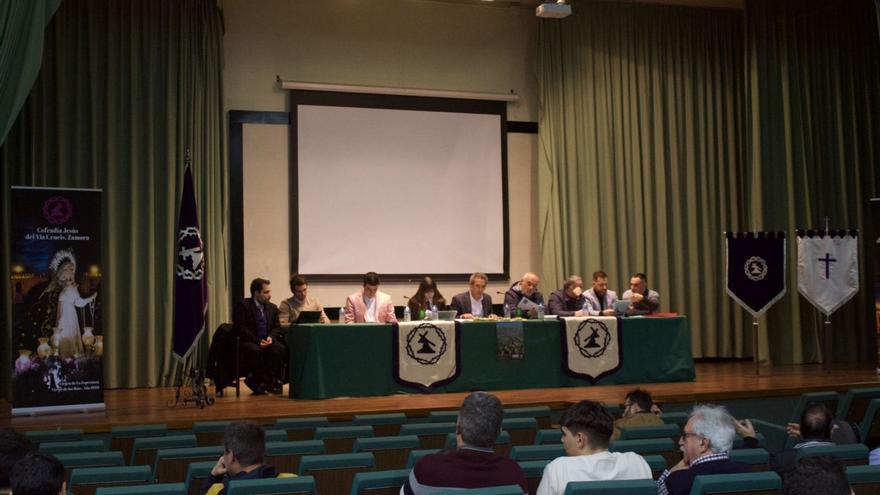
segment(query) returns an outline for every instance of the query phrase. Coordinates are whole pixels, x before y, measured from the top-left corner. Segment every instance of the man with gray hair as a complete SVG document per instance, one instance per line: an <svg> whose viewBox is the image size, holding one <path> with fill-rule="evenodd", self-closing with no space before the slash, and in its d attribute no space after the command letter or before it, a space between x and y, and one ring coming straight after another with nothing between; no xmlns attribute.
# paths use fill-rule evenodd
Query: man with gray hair
<svg viewBox="0 0 880 495"><path fill-rule="evenodd" d="M749 468L746 464L732 461L728 457L736 435L735 420L723 406L698 405L694 408L679 440L679 445L683 455L682 460L673 468L665 470L657 481L658 495L689 495L695 477L701 475L726 474L748 472Z"/></svg>
<svg viewBox="0 0 880 495"><path fill-rule="evenodd" d="M510 485L519 485L524 494L528 492L524 472L514 460L493 454L493 447L501 429L503 411L501 402L496 396L483 392L473 392L465 398L460 409L456 426L456 440L457 446L455 450L426 455L417 462L400 491L400 495L427 495L440 491L455 489L469 489Z"/></svg>
<svg viewBox="0 0 880 495"><path fill-rule="evenodd" d="M485 293L488 281L487 275L483 273L478 272L471 275L469 281L469 290L465 292L455 295L452 299L451 308L457 312L457 317L463 319L486 318L496 318L492 311L492 299L490 295Z"/></svg>
<svg viewBox="0 0 880 495"><path fill-rule="evenodd" d="M548 314L553 314L564 317L575 317L586 316L583 310L585 299L583 293L583 278L577 275L571 275L565 281L562 288L551 293L548 305Z"/></svg>

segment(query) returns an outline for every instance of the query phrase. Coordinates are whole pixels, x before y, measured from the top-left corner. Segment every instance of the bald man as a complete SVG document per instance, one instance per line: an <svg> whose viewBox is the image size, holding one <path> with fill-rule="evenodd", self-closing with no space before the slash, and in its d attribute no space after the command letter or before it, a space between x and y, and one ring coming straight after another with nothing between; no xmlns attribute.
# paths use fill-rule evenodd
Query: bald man
<svg viewBox="0 0 880 495"><path fill-rule="evenodd" d="M535 274L531 272L526 272L520 280L514 284L506 291L504 301L505 305L516 307L523 298L530 300L536 305L540 304L544 304L543 296L538 289L539 277ZM529 314L534 317L538 312L534 308Z"/></svg>

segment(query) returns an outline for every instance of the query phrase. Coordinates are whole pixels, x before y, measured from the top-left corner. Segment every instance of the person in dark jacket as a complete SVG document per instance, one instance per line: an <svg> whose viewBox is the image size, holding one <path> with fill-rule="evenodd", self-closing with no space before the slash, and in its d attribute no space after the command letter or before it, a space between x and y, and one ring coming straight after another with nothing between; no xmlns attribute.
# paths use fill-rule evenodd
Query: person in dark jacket
<svg viewBox="0 0 880 495"><path fill-rule="evenodd" d="M282 383L282 371L288 356L288 352L281 329L278 307L270 302L271 296L270 280L257 278L252 281L250 288L252 297L243 300L236 304L233 311L233 324L236 334L240 339L239 347L243 368L248 374L246 385L257 395L264 394L268 391L280 394Z"/></svg>
<svg viewBox="0 0 880 495"><path fill-rule="evenodd" d="M200 494L219 495L225 494L230 481L234 481L252 479L275 478L278 474L273 466L263 464L265 452L265 433L262 427L251 421L241 421L229 424L226 428L224 435L224 454L220 457L210 473L209 477L204 480L201 486Z"/></svg>

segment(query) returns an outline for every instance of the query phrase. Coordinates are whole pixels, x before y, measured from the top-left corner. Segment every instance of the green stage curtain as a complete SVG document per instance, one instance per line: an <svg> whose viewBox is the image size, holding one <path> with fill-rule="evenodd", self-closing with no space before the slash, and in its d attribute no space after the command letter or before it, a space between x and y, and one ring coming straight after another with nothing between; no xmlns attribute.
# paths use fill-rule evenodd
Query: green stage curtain
<svg viewBox="0 0 880 495"><path fill-rule="evenodd" d="M176 226L183 179L185 149L190 149L206 257L209 290L209 329L228 319L227 243L228 179L223 165L226 146L222 104L223 30L221 11L214 0L65 0L47 29L43 69L2 150L3 186L16 185L103 188L103 301L105 324L105 384L108 388L156 386L173 380L175 362L171 354ZM15 210L4 193L4 213ZM204 354L205 338L197 355Z"/></svg>
<svg viewBox="0 0 880 495"><path fill-rule="evenodd" d="M0 144L2 144L7 133L26 98L39 71L43 53L44 29L58 7L60 0L3 0L0 4Z"/></svg>
<svg viewBox="0 0 880 495"><path fill-rule="evenodd" d="M747 91L750 112L746 177L749 188L749 206L760 227L766 230L784 230L792 235L795 228L824 228L824 218L828 216L831 228L858 228L860 232L860 292L832 316L834 360L873 360L875 346L870 277L871 247L868 199L880 194L880 173L877 158L880 154L880 54L874 2L867 0L840 1L808 0L746 0L745 20L748 80ZM823 358L817 332L824 321L817 310L797 292L796 239L791 235L788 244L789 271L787 296L768 312L766 321L773 358L781 362L813 362Z"/></svg>
<svg viewBox="0 0 880 495"><path fill-rule="evenodd" d="M618 295L627 288L631 272L646 271L649 285L661 294L661 311L673 311L689 315L694 357L739 357L753 354L747 315L726 295L723 232L749 227L741 171L744 127L743 11L581 1L573 3L574 15L563 20L540 20L537 71L539 90L538 213L545 285L558 286L572 272L589 279L593 270L604 269Z"/></svg>

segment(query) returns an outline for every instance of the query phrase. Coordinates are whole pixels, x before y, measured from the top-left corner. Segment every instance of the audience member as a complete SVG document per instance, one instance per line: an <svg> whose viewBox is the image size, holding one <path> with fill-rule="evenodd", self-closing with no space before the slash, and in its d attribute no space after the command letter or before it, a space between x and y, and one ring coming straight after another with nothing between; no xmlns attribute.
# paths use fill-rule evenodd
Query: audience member
<svg viewBox="0 0 880 495"><path fill-rule="evenodd" d="M567 456L555 459L545 467L536 495L563 495L568 483L574 481L651 479L652 473L648 463L639 455L632 452L609 452L608 448L613 426L613 418L598 402L584 400L568 408L561 419L562 442Z"/></svg>
<svg viewBox="0 0 880 495"><path fill-rule="evenodd" d="M318 299L308 295L308 290L309 284L303 275L295 274L290 277L290 288L293 295L290 298L283 300L279 306L279 318L281 329L288 329L292 324L297 322L302 311L320 311L320 323L329 323L329 319L325 313L322 305Z"/></svg>
<svg viewBox="0 0 880 495"><path fill-rule="evenodd" d="M278 307L271 303L271 286L269 280L257 278L250 283L251 297L238 302L233 311L233 325L240 340L239 351L241 355L243 371L247 373L245 382L255 395L265 394L267 390L277 394L281 392L283 368L288 356L288 352L280 326Z"/></svg>
<svg viewBox="0 0 880 495"><path fill-rule="evenodd" d="M224 495L230 481L253 479L274 478L278 474L273 466L263 464L265 452L265 433L262 427L251 421L240 421L229 424L226 428L224 435L224 451L213 468L208 478L204 480L201 486L201 493L209 495Z"/></svg>
<svg viewBox="0 0 880 495"><path fill-rule="evenodd" d="M622 428L642 426L658 426L663 424L663 421L657 413L660 410L655 408L650 392L642 389L634 389L626 394L623 413L621 418L614 421L614 430L611 439L613 441L620 438Z"/></svg>
<svg viewBox="0 0 880 495"><path fill-rule="evenodd" d="M465 292L455 295L452 300L451 308L457 311L457 317L465 319L482 318L496 318L492 311L492 300L490 295L485 293L488 282L488 277L483 273L475 273L470 276L469 283L469 290Z"/></svg>
<svg viewBox="0 0 880 495"><path fill-rule="evenodd" d="M579 317L585 315L583 309L584 305L583 286L583 281L581 277L577 275L571 275L565 281L562 288L551 293L548 305L548 314L553 314L565 317Z"/></svg>
<svg viewBox="0 0 880 495"><path fill-rule="evenodd" d="M704 475L749 472L749 467L743 463L731 461L728 457L736 435L735 419L722 406L701 405L694 408L679 440L679 445L684 458L672 468L665 470L657 481L658 495L689 495L695 476Z"/></svg>
<svg viewBox="0 0 880 495"><path fill-rule="evenodd" d="M791 449L784 450L771 457L770 464L771 469L781 474L791 471L796 467L798 450L820 446L836 445L830 440L834 417L829 408L824 403L815 403L806 407L802 414L799 425L799 430L802 440ZM746 432L744 436L754 436L754 432Z"/></svg>
<svg viewBox="0 0 880 495"><path fill-rule="evenodd" d="M14 464L28 454L35 451L34 445L22 434L10 428L2 428L0 431L0 494L9 492L10 482L10 477Z"/></svg>
<svg viewBox="0 0 880 495"><path fill-rule="evenodd" d="M418 288L415 294L409 298L408 305L413 319L423 319L428 311L435 307L439 310L445 309L446 301L440 292L433 278L429 276L425 276L420 283Z"/></svg>
<svg viewBox="0 0 880 495"><path fill-rule="evenodd" d="M849 495L853 493L847 479L845 468L841 462L830 456L812 456L800 460L790 472L783 477L783 484L782 491L783 495Z"/></svg>
<svg viewBox="0 0 880 495"><path fill-rule="evenodd" d="M344 319L345 323L393 323L397 321L391 296L378 290L380 283L379 275L374 272L369 272L364 275L362 289L348 296L346 300Z"/></svg>
<svg viewBox="0 0 880 495"><path fill-rule="evenodd" d="M630 289L624 292L622 299L631 301L629 314L649 314L655 312L659 307L659 294L647 287L647 276L643 273L636 273L631 277L630 284Z"/></svg>
<svg viewBox="0 0 880 495"><path fill-rule="evenodd" d="M528 311L528 315L534 317L537 313L537 306L544 303L543 295L538 290L539 277L535 273L528 272L523 275L520 281L513 284L507 291L504 298L504 304L512 308L522 308L521 304L532 306ZM526 304L525 301L532 303Z"/></svg>
<svg viewBox="0 0 880 495"><path fill-rule="evenodd" d="M52 455L36 453L30 453L16 463L13 468L10 482L12 495L65 495L67 491L66 487L64 467L60 461Z"/></svg>
<svg viewBox="0 0 880 495"><path fill-rule="evenodd" d="M418 461L401 489L401 495L425 495L442 490L479 488L508 485L519 485L524 493L528 493L524 472L514 460L493 454L493 447L500 432L503 412L501 401L495 396L484 392L473 392L465 398L460 409L456 427L456 450L427 455Z"/></svg>
<svg viewBox="0 0 880 495"><path fill-rule="evenodd" d="M615 315L614 303L618 300L615 292L608 289L608 275L603 271L599 270L592 273L592 287L583 294L588 306L587 310L589 316L611 316Z"/></svg>

